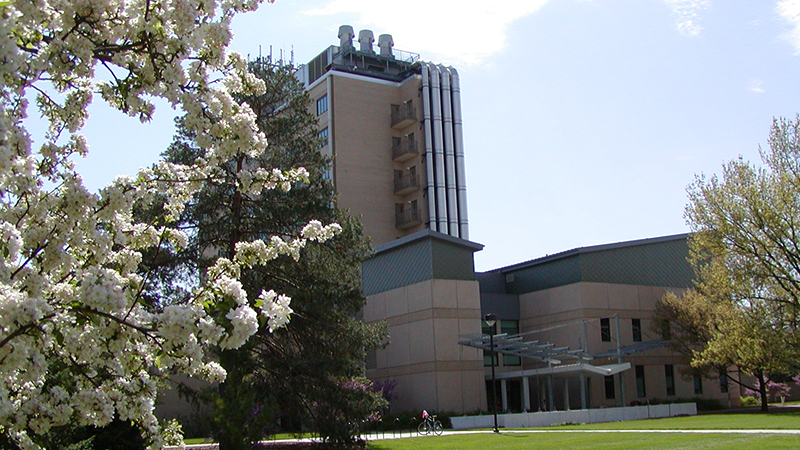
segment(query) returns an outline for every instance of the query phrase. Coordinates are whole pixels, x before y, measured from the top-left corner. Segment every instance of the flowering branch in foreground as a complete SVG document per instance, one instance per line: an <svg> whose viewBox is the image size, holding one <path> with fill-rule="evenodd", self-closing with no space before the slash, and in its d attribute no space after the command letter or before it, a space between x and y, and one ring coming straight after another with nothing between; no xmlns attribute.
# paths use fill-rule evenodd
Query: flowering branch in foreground
<svg viewBox="0 0 800 450"><path fill-rule="evenodd" d="M220 165L237 154L257 155L266 148L266 139L258 130L249 106L235 102L231 92L262 93L264 84L247 72L244 58L224 51L231 37L230 22L235 13L256 10L261 0L0 0L0 440L9 440L24 448L37 448L37 440L52 428L68 424L103 426L115 418L136 422L159 447L158 426L153 411L159 374L179 372L221 380L225 371L209 357L208 348L237 348L263 324L272 330L285 325L291 312L288 298L266 291L257 299L248 299L237 279L242 270L285 254L296 259L307 240L323 241L338 233L338 225L309 224L298 239L275 238L239 246L234 260L220 260L210 268L200 287L184 302L158 308L140 296L147 276L138 272L144 250L165 245L180 249L188 240L184 233L164 226L179 217L186 204L204 183L220 175ZM69 158L88 153L87 140L78 133L88 117L87 108L96 93L112 106L145 122L153 115L152 98L161 97L185 111L185 124L196 136L205 157L193 166L160 163L131 177L120 177L97 194L88 192ZM238 189L248 192L274 188L286 189L308 176L302 169L285 173L260 169L240 176ZM164 215L151 223L136 223L131 212L135 202L163 201ZM36 150L26 124L31 97L48 126Z"/></svg>

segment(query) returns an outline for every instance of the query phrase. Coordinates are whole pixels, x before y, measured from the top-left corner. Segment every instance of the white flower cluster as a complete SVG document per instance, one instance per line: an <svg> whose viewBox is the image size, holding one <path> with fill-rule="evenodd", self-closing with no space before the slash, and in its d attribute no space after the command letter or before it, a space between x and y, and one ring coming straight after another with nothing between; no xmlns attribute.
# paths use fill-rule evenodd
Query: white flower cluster
<svg viewBox="0 0 800 450"><path fill-rule="evenodd" d="M293 312L290 306L291 298L283 294L279 295L272 290L262 292L258 299L262 303L261 308L262 315L268 319L269 332L271 332L286 325L290 321L290 316Z"/></svg>
<svg viewBox="0 0 800 450"><path fill-rule="evenodd" d="M0 432L22 448L37 448L32 437L67 423L104 426L115 417L135 422L153 437L158 448L158 424L153 413L159 373L180 372L222 381L226 371L209 357L209 347L235 348L257 331L260 315L271 331L287 324L291 311L288 297L269 292L249 300L237 277L250 266L285 254L297 259L307 240L324 241L339 232L338 225L309 224L299 238L279 237L238 246L235 260L219 259L190 300L156 310L141 297L145 276L139 273L143 250L161 246L184 247L187 235L166 227L136 223L131 212L136 202L163 201L166 213L156 223L162 224L177 218L203 183L221 174L220 165L237 154L257 155L267 147L265 137L257 130L252 109L235 101L232 92L259 94L265 85L247 72L244 58L224 51L231 38L230 24L234 13L256 9L262 0L19 0L0 2ZM95 92L116 109L145 121L153 115L152 97L162 97L185 113L185 125L195 136L205 156L194 166L160 163L131 177L120 177L98 193L87 192L70 158L87 153L89 146L80 132ZM239 189L246 193L277 188L285 190L309 178L304 168L287 172L259 169L241 173ZM35 150L25 123L32 98L39 113L49 123Z"/></svg>

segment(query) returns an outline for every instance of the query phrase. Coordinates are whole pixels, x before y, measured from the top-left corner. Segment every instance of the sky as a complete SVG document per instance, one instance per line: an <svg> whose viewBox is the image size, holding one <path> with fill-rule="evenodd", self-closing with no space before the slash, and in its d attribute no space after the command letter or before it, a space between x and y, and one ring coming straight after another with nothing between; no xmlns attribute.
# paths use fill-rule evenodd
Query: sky
<svg viewBox="0 0 800 450"><path fill-rule="evenodd" d="M461 77L470 239L486 247L475 255L476 270L484 271L580 247L684 233L690 230L683 217L687 186L699 175L720 173L723 162L740 157L758 163L760 146L766 147L773 116L794 118L800 110L800 0L491 0L404 0L396 3L367 0L277 0L235 20L232 50L252 57L270 54L304 64L330 45L338 44L337 31L341 24L393 35L396 49L419 53L423 60L455 66ZM174 110L159 104L153 122L143 125L103 106L96 98L86 130L91 155L77 164L89 188L98 189L120 173L130 173L155 161L172 139Z"/></svg>

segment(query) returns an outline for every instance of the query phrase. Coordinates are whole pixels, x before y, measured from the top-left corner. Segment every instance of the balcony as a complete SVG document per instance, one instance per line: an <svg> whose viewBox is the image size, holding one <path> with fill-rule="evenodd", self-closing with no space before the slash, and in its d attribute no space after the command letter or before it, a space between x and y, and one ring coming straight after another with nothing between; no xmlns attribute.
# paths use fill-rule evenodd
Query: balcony
<svg viewBox="0 0 800 450"><path fill-rule="evenodd" d="M420 217L419 210L415 205L409 209L396 212L396 227L400 229L405 229L413 227L422 224L421 218Z"/></svg>
<svg viewBox="0 0 800 450"><path fill-rule="evenodd" d="M394 191L395 195L405 195L419 189L420 187L418 175L411 173L403 173L397 170L394 181Z"/></svg>
<svg viewBox="0 0 800 450"><path fill-rule="evenodd" d="M416 122L417 120L416 115L416 111L411 100L410 100L400 105L391 105L391 127L397 129L402 129Z"/></svg>
<svg viewBox="0 0 800 450"><path fill-rule="evenodd" d="M406 161L414 157L419 155L413 133L401 138L399 137L393 137L392 148L393 161L398 162Z"/></svg>

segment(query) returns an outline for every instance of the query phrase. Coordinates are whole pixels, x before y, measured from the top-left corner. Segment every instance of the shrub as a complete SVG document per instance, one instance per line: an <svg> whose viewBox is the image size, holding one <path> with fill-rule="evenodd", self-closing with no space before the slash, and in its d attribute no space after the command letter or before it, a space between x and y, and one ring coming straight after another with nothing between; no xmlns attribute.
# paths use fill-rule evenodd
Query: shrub
<svg viewBox="0 0 800 450"><path fill-rule="evenodd" d="M761 403L760 402L756 397L750 396L742 396L744 397L740 397L740 402L742 406L757 406Z"/></svg>

